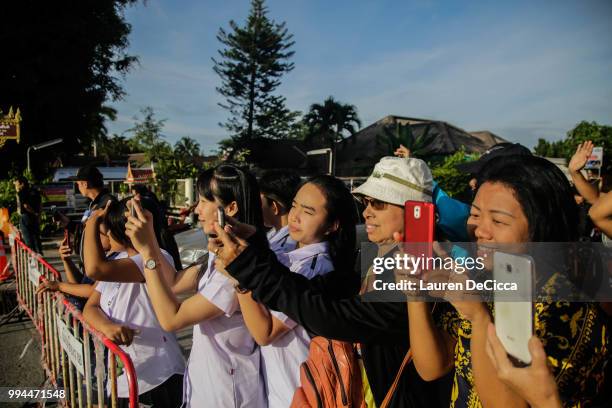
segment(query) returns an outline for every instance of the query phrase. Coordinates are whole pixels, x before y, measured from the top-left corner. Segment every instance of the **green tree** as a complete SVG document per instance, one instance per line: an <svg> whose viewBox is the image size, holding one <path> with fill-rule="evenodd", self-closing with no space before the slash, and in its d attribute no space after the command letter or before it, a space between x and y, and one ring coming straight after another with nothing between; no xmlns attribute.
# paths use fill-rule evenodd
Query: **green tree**
<svg viewBox="0 0 612 408"><path fill-rule="evenodd" d="M98 152L100 156L105 157L107 161L114 160L123 159L128 155L133 152L132 146L129 140L125 137L120 135L115 134L111 137L103 136L99 138L98 145Z"/></svg>
<svg viewBox="0 0 612 408"><path fill-rule="evenodd" d="M140 110L142 118L135 116L134 119L136 122L134 126L125 132L132 133L129 142L133 151L144 152L148 160L152 161L156 161L173 153L172 148L164 139L162 131L166 119L156 119L154 111L152 107L145 107Z"/></svg>
<svg viewBox="0 0 612 408"><path fill-rule="evenodd" d="M596 122L592 122L582 121L569 131L565 143L565 157L569 160L575 152L578 145L590 139L596 146L602 146L604 151L604 157L602 169L602 173L608 174L612 173L612 160L609 159L612 157L612 126L600 125Z"/></svg>
<svg viewBox="0 0 612 408"><path fill-rule="evenodd" d="M156 160L155 170L158 189L161 193L163 199L169 202L177 191L177 179L190 178L197 178L198 174L206 167L201 164L201 151L199 143L190 137L183 137L175 143L173 152L165 152Z"/></svg>
<svg viewBox="0 0 612 408"><path fill-rule="evenodd" d="M175 143L174 148L174 155L183 158L189 162L194 163L201 155L201 151L200 144L195 140L189 137L183 137Z"/></svg>
<svg viewBox="0 0 612 408"><path fill-rule="evenodd" d="M546 157L564 157L569 161L575 152L578 145L590 139L595 145L604 147L604 157L602 173L612 173L612 163L610 160L612 153L612 126L600 125L596 122L582 121L569 131L565 139L553 142L549 142L543 139L538 139L538 143L535 147L535 154Z"/></svg>
<svg viewBox="0 0 612 408"><path fill-rule="evenodd" d="M353 105L340 103L330 96L321 104L311 104L308 114L304 115L303 120L308 129L307 142L314 141L321 141L326 145L333 148L337 142L341 141L347 134L352 135L356 133L357 129L361 127L361 122L358 116L356 107Z"/></svg>
<svg viewBox="0 0 612 408"><path fill-rule="evenodd" d="M33 154L34 171L41 172L49 162L42 157L69 157L80 152L90 152L92 141L101 133L109 112L105 107L108 101L120 99L123 95L120 79L137 60L127 53L128 38L131 28L124 18L124 10L136 0L109 0L90 2L72 2L68 5L60 6L55 2L12 1L2 3L2 23L0 27L0 43L10 49L0 63L0 109L7 110L11 106L20 108L22 115L21 144L9 143L2 148L2 156L14 158L0 162L0 174L6 174L14 162L22 169L25 165L25 154L27 147L62 135L64 143L45 150L44 156Z"/></svg>
<svg viewBox="0 0 612 408"><path fill-rule="evenodd" d="M12 177L8 177L8 178L0 180L0 208L8 208L10 214L16 212L16 189L15 189Z"/></svg>
<svg viewBox="0 0 612 408"><path fill-rule="evenodd" d="M156 183L162 199L168 203L177 190L177 179L188 178L196 178L201 170L201 168L193 163L188 161L177 155L173 154L163 154L158 160L155 165Z"/></svg>
<svg viewBox="0 0 612 408"><path fill-rule="evenodd" d="M280 84L281 77L294 68L294 64L289 61L294 54L290 49L294 44L293 35L288 33L285 22L278 24L268 18L264 0L252 0L250 13L244 26L240 26L233 20L229 21L230 31L220 28L217 38L225 48L219 50L219 60L213 58L214 70L221 78L222 84L215 89L225 98L225 102L218 104L232 115L223 125L231 134L233 143L239 145L243 142L259 137L284 138L288 136L287 132L296 116L285 107L285 98L273 93Z"/></svg>
<svg viewBox="0 0 612 408"><path fill-rule="evenodd" d="M547 157L566 157L567 153L567 148L566 141L562 140L553 142L549 142L544 139L540 138L537 144L534 149L535 154L540 156Z"/></svg>

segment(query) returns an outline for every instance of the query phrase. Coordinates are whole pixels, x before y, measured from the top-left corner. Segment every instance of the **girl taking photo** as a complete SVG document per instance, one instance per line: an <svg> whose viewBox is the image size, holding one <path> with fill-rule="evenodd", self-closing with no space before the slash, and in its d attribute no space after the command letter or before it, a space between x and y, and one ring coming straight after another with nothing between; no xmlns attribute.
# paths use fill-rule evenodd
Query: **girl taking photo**
<svg viewBox="0 0 612 408"><path fill-rule="evenodd" d="M144 274L149 295L156 315L165 330L174 331L193 325L193 342L183 384L183 401L187 407L250 407L257 408L265 406L264 386L260 373L260 356L259 349L245 325L233 281L215 270L215 254L210 254L204 273L200 277L196 268L192 268L177 276L174 281L168 281L164 277L171 264L163 257L154 233L151 213L142 210L136 201L136 217L130 217L125 231L144 260ZM199 201L195 211L204 233L209 235L213 233L219 207L227 215L256 226L258 230L263 231L261 203L256 180L251 174L235 166L225 164L202 172L197 181ZM185 293L190 291L197 293L179 303L174 293Z"/></svg>
<svg viewBox="0 0 612 408"><path fill-rule="evenodd" d="M288 215L288 229L291 239L297 242L297 249L286 253L277 253L278 259L293 272L310 279L316 276L327 274L333 270L342 271L350 270L349 265L345 268L343 263L351 263L355 256L355 227L357 216L353 197L342 181L331 176L317 176L307 181L297 192ZM295 389L299 386L299 368L301 363L307 359L310 339L304 328L281 312L268 310L265 306L256 302L249 291L239 291L238 298L247 327L257 343L261 346L262 361L267 391L269 408L287 408L291 403Z"/></svg>
<svg viewBox="0 0 612 408"><path fill-rule="evenodd" d="M154 314L144 283L120 281L116 282L97 282L84 308L83 317L94 327L115 343L122 345L122 349L129 354L133 362L137 377L140 402L153 407L179 407L181 403L181 386L185 364L181 349L174 334L163 330ZM142 278L143 258L134 248L125 233L126 215L126 206L120 202L109 201L105 209L94 213L87 222L85 232L85 249L84 254L85 268L92 267L103 268L118 264L117 275L128 275L138 273ZM128 406L129 391L125 373L117 378L119 406ZM111 255L106 259L103 254L99 231L102 223L110 242ZM160 253L168 262L172 262L172 257L165 251ZM173 268L167 271L174 274Z"/></svg>
<svg viewBox="0 0 612 408"><path fill-rule="evenodd" d="M467 226L474 231L477 246L482 249L508 244L522 244L530 242L575 242L578 238L577 210L569 183L560 170L546 159L533 156L507 156L493 161L484 168L478 180L478 185ZM452 306L440 304L433 319L426 304L409 301L410 336L416 369L424 380L433 380L455 369L450 407L526 407L529 403L500 380L494 366L486 354L487 330L494 317L493 304L479 301L451 300ZM550 294L568 293L572 283L563 270L569 263L567 253L534 254L537 275L536 298L533 304L533 321L534 333L542 342L564 407L589 406L604 389L605 371L610 359L610 337L604 312L597 303L558 301L550 301Z"/></svg>

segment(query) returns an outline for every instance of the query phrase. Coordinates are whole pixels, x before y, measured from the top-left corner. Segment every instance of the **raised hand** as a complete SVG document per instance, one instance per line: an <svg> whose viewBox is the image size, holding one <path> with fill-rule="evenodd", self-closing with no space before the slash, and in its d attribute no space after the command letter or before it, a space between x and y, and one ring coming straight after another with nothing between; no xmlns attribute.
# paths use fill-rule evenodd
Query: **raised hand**
<svg viewBox="0 0 612 408"><path fill-rule="evenodd" d="M64 238L59 247L58 251L60 258L64 261L68 260L73 252L71 247L68 244L68 239Z"/></svg>
<svg viewBox="0 0 612 408"><path fill-rule="evenodd" d="M406 147L400 144L400 147L397 148L394 153L395 156L403 158L409 158L411 154L411 150Z"/></svg>
<svg viewBox="0 0 612 408"><path fill-rule="evenodd" d="M99 224L106 214L111 203L109 199L103 209L98 209L92 212L86 222L85 227L87 227L94 224Z"/></svg>
<svg viewBox="0 0 612 408"><path fill-rule="evenodd" d="M215 255L215 267L219 270L224 270L226 266L233 262L248 245L246 240L238 237L235 233L234 228L227 224L224 230L216 221L214 224L214 228L217 235L216 239L209 240L208 247L209 252Z"/></svg>
<svg viewBox="0 0 612 408"><path fill-rule="evenodd" d="M153 216L149 211L142 208L139 200L130 200L127 206L133 206L134 214L127 217L126 230L126 234L130 239L135 250L141 254L149 253L158 246L154 228Z"/></svg>
<svg viewBox="0 0 612 408"><path fill-rule="evenodd" d="M579 144L577 148L568 165L568 169L572 172L578 172L583 169L592 153L594 145L593 145L592 141L586 141L586 142Z"/></svg>

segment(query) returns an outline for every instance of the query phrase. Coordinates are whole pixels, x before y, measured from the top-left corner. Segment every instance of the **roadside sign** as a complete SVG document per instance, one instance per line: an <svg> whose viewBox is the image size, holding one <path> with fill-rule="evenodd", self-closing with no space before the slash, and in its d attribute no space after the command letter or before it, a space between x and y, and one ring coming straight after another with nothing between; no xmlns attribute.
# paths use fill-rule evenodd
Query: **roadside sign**
<svg viewBox="0 0 612 408"><path fill-rule="evenodd" d="M9 140L15 140L18 144L20 141L20 128L21 116L19 108L14 114L12 107L10 107L8 115L3 115L0 109L0 149Z"/></svg>
<svg viewBox="0 0 612 408"><path fill-rule="evenodd" d="M80 340L76 338L59 314L57 317L57 324L60 343L62 348L66 353L69 359L75 366L81 375L85 375L84 364L83 345Z"/></svg>
<svg viewBox="0 0 612 408"><path fill-rule="evenodd" d="M37 287L39 286L39 279L41 276L41 274L38 268L38 263L36 259L32 257L29 261L28 270L28 276L30 281Z"/></svg>
<svg viewBox="0 0 612 408"><path fill-rule="evenodd" d="M588 170L596 170L601 169L603 161L603 147L599 146L601 147L594 147L591 155L588 159L586 164L584 168Z"/></svg>

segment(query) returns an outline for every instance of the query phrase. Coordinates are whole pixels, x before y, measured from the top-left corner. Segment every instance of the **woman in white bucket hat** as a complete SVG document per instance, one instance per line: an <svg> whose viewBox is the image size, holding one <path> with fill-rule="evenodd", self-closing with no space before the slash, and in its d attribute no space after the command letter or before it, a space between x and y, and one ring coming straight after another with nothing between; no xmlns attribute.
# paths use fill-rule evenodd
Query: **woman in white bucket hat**
<svg viewBox="0 0 612 408"><path fill-rule="evenodd" d="M404 214L404 203L409 200L427 202L432 202L433 190L433 180L430 170L425 162L416 158L383 157L376 165L372 173L365 183L353 190L353 194L359 196L365 207L363 214L369 241L379 244L383 244L393 242L393 233L397 231L403 232Z"/></svg>
<svg viewBox="0 0 612 408"><path fill-rule="evenodd" d="M300 275L294 274L276 260L272 251L262 249L261 238L256 235L250 236L248 244L218 228L218 235L224 240L224 247L215 247L213 242L209 250L217 251L221 261L225 263L227 272L238 281L242 288L252 290L253 296L272 309L282 311L315 335L361 344L362 359L375 404L379 407L392 384L409 347L407 311L405 303L391 302L365 302L355 292L355 286L338 277L334 272L308 280ZM432 174L424 161L414 158L409 159L385 157L376 166L367 181L353 192L361 198L366 207L363 213L369 240L380 246L393 242L393 232L403 232L404 226L403 204L406 200L435 201ZM410 363L401 375L389 407L448 407L450 394L450 376L431 382L423 381ZM239 230L241 226L235 226L234 231Z"/></svg>

